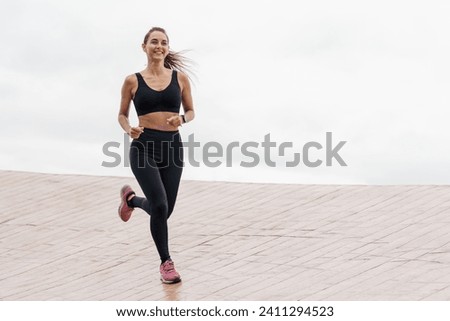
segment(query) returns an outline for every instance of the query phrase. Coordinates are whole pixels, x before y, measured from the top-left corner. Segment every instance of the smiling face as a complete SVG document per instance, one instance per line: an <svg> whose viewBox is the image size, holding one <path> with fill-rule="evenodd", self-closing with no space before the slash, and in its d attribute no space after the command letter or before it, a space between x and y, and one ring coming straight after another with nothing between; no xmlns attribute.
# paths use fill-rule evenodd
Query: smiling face
<svg viewBox="0 0 450 321"><path fill-rule="evenodd" d="M169 49L168 38L164 32L158 31L152 31L147 38L145 43L142 44L142 48L147 55L149 59L154 60L163 60L169 54Z"/></svg>

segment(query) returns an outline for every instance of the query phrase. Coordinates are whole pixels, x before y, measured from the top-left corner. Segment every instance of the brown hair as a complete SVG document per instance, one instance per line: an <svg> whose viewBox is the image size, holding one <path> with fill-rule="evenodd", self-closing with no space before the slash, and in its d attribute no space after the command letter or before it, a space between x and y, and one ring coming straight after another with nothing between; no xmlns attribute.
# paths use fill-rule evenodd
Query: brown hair
<svg viewBox="0 0 450 321"><path fill-rule="evenodd" d="M184 56L185 51L179 52L175 52L170 50L164 61L164 67L177 70L182 72L186 74L193 74L190 70L189 66L194 63L189 59ZM164 28L158 27L152 27L147 33L144 38L143 44L146 44L148 40L151 33L155 31L163 32L169 42L169 38ZM188 76L190 79L189 75Z"/></svg>

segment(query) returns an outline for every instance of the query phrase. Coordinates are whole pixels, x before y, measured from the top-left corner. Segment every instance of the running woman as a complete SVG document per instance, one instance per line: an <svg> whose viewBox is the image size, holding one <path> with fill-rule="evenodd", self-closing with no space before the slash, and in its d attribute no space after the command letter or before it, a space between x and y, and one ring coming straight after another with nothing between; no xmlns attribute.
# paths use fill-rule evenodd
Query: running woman
<svg viewBox="0 0 450 321"><path fill-rule="evenodd" d="M177 271L170 256L168 242L168 226L167 221L173 211L175 204L183 167L183 145L178 129L181 125L193 120L195 115L189 80L185 72L186 61L180 54L169 49L169 39L165 29L158 27L153 27L144 37L142 48L146 54L148 63L145 69L140 72L127 76L122 87L120 108L118 120L122 128L133 140L130 147L130 164L133 173L145 196L138 197L129 185L124 185L120 191L120 205L118 210L120 218L125 222L129 220L134 209L138 207L150 215L150 231L161 260L160 271L161 281L165 283L175 283L181 281L181 277ZM138 126L131 126L128 119L131 101L133 101L139 120ZM181 104L184 111L183 115L179 114Z"/></svg>

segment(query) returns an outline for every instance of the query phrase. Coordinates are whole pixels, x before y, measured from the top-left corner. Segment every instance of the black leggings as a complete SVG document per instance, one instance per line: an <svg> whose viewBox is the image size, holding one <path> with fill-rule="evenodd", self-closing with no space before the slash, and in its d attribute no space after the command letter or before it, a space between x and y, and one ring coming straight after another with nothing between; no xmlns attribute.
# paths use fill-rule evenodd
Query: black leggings
<svg viewBox="0 0 450 321"><path fill-rule="evenodd" d="M168 243L168 231L167 220L170 216L174 208L176 200L183 167L183 147L180 135L178 131L161 131L153 129L145 128L139 138L132 141L130 148L130 163L132 171L138 182L146 198L135 196L130 202L130 206L140 208L147 212L150 216L150 230L162 262L170 258Z"/></svg>

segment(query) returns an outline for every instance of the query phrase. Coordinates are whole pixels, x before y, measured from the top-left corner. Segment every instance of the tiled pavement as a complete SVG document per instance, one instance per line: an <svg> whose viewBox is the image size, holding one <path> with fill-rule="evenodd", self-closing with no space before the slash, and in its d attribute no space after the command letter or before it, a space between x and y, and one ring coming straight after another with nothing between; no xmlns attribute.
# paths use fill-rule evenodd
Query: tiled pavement
<svg viewBox="0 0 450 321"><path fill-rule="evenodd" d="M7 171L0 171L0 300L394 300L450 300L450 186L370 186L257 184L216 182L182 181L177 207L169 221L171 254L184 281L176 285L164 285L159 282L157 253L149 234L149 215L137 209L131 220L124 224L117 216L118 195L121 185L128 182L139 191L134 178L44 174Z"/></svg>

